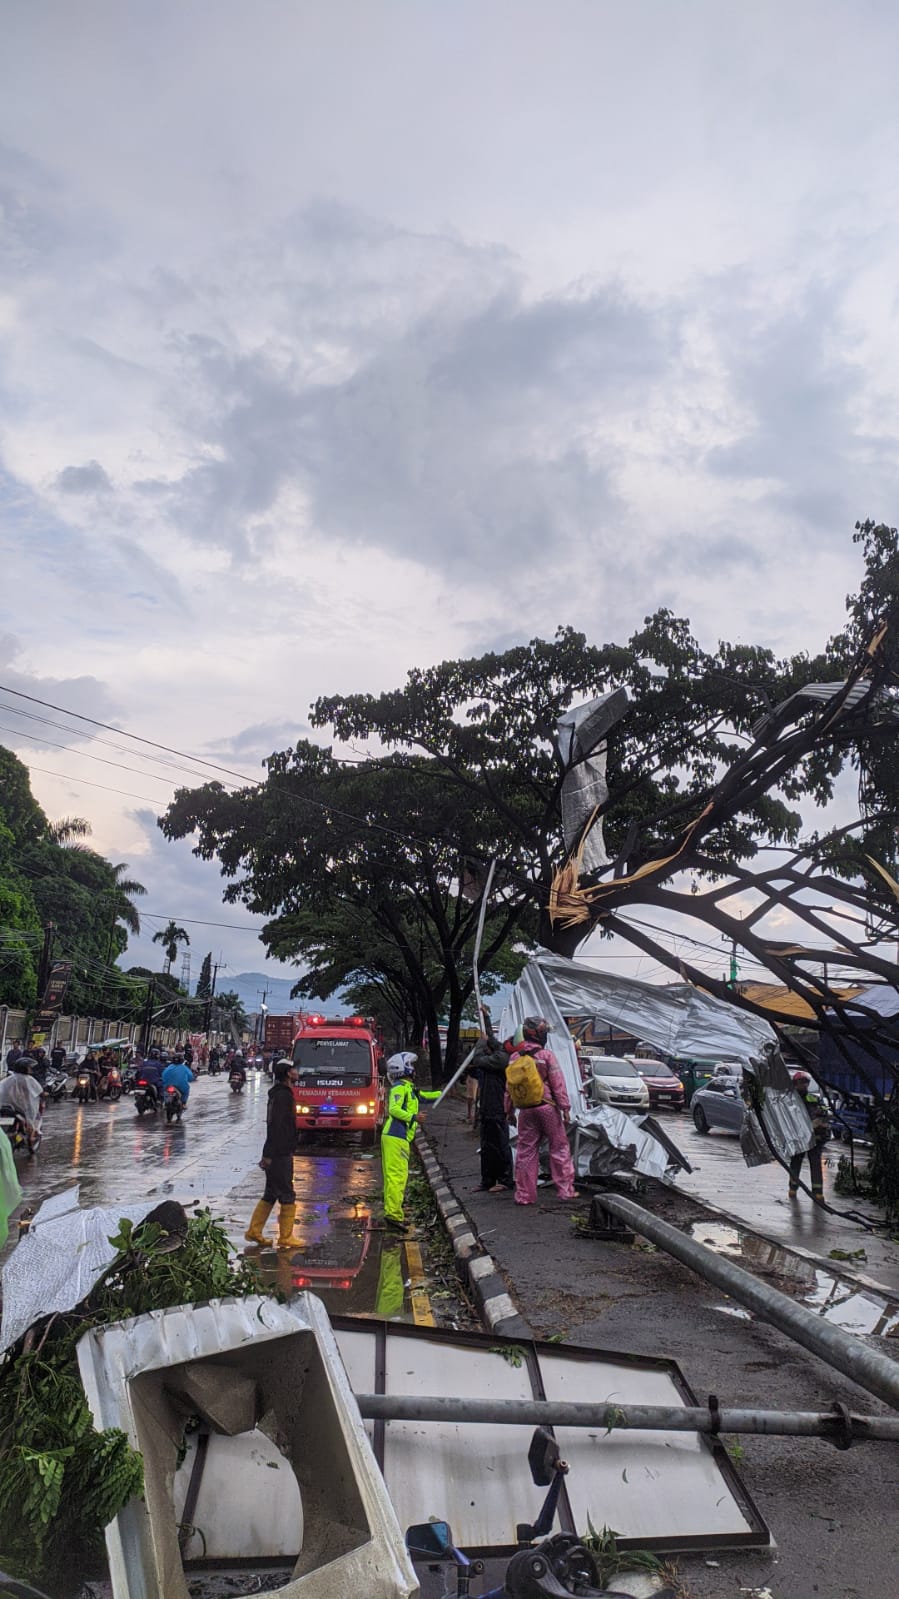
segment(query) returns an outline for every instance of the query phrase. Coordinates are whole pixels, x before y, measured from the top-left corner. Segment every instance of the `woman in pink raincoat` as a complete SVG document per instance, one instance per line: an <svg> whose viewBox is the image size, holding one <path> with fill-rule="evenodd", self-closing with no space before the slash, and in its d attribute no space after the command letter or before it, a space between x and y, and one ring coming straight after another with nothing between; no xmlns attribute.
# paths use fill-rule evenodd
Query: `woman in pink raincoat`
<svg viewBox="0 0 899 1599"><path fill-rule="evenodd" d="M506 1116L512 1126L518 1116L518 1132L515 1161L515 1202L522 1205L535 1204L540 1146L544 1138L548 1140L551 1176L560 1198L566 1200L576 1198L574 1169L566 1131L570 1116L570 1103L563 1075L552 1052L546 1048L548 1025L544 1018L527 1017L520 1028L521 1040L516 1042L510 1053L510 1061L523 1054L531 1054L544 1081L544 1095L542 1104L516 1110L507 1092L505 1099Z"/></svg>

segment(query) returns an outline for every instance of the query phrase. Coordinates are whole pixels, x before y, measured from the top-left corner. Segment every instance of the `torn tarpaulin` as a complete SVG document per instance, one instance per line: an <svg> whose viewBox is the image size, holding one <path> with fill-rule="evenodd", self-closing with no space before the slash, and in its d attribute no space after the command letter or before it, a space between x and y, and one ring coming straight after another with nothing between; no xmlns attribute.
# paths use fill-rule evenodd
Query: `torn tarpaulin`
<svg viewBox="0 0 899 1599"><path fill-rule="evenodd" d="M79 1190L77 1186L45 1201L2 1269L2 1322L0 1326L0 1355L10 1348L36 1321L50 1313L70 1311L86 1297L103 1271L117 1256L109 1240L117 1232L121 1219L142 1222L158 1203L150 1198L138 1204L80 1209L78 1205Z"/></svg>

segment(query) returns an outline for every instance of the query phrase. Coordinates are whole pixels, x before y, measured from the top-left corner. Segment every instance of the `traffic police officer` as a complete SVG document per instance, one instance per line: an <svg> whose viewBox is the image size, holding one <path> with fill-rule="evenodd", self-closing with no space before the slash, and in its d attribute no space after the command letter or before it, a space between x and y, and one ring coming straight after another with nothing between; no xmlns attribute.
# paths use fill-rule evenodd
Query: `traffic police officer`
<svg viewBox="0 0 899 1599"><path fill-rule="evenodd" d="M381 1149L384 1189L384 1226L397 1231L404 1231L405 1225L403 1206L409 1171L410 1151L419 1118L419 1100L439 1100L441 1092L417 1089L413 1081L418 1057L410 1051L403 1051L390 1057L387 1062L387 1075L391 1083L385 1124L381 1139Z"/></svg>

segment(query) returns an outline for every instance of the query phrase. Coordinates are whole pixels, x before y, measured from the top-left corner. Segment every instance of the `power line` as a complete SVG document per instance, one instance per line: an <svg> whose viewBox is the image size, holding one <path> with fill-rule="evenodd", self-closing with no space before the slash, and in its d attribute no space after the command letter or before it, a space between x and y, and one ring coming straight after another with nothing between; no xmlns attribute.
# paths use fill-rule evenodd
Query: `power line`
<svg viewBox="0 0 899 1599"><path fill-rule="evenodd" d="M87 739L113 749L120 753L147 760L151 758L143 755L117 743L103 738L98 734L88 734L79 729L53 719L41 717L37 713L18 708L0 700L0 708L17 716L73 734L77 738L83 740ZM152 758L157 760L159 764L181 772L190 770L179 763L167 760L161 755ZM27 736L26 731L21 729L20 736ZM39 736L41 742L52 742ZM190 772L194 776L203 776L199 773ZM59 747L72 748L70 745ZM81 750L75 753L86 753ZM78 714L66 712L62 714Z"/></svg>
<svg viewBox="0 0 899 1599"><path fill-rule="evenodd" d="M246 786L257 788L265 786L262 781L216 763L149 739L125 729L117 729L112 725L28 694L0 682L0 692L12 694L29 702L85 722L92 726L119 733L132 740L229 777ZM402 833L385 825L330 804L272 783L270 775L267 781L275 792L284 793L294 800L356 824L363 828L380 832L405 844L426 845L434 841Z"/></svg>
<svg viewBox="0 0 899 1599"><path fill-rule="evenodd" d="M152 780L164 783L169 787L175 787L174 779L151 772L147 772L129 765L98 756L87 750L76 748L39 735L40 744L69 751L81 758L87 758L96 762L131 772L142 777L146 776ZM0 724L0 730L11 734L15 737L22 737L23 730Z"/></svg>
<svg viewBox="0 0 899 1599"><path fill-rule="evenodd" d="M249 924L234 924L188 918L181 916L150 912L141 907L140 916L161 921L167 921L171 920L188 925L194 925L209 926L231 930L245 930L259 933L260 929Z"/></svg>
<svg viewBox="0 0 899 1599"><path fill-rule="evenodd" d="M126 797L136 798L156 807L160 805L159 797L150 797L138 794L131 791L123 791L108 785L52 770L38 767L29 761L28 766L30 770L54 777L61 781L71 782L76 785L89 786Z"/></svg>

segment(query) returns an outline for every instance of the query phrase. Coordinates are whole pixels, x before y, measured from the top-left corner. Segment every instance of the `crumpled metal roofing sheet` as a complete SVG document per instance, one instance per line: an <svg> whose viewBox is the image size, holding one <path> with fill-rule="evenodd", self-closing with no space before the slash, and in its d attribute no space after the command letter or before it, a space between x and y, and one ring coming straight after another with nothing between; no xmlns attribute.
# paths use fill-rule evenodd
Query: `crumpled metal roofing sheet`
<svg viewBox="0 0 899 1599"><path fill-rule="evenodd" d="M551 1025L549 1044L563 1069L573 1108L584 1104L575 1046L564 1020L564 1015L583 1014L597 1015L671 1055L748 1059L777 1037L768 1022L684 983L660 986L629 979L546 952L530 959L513 990L502 1023L503 1034L510 1032L529 1014L543 1015Z"/></svg>

